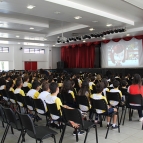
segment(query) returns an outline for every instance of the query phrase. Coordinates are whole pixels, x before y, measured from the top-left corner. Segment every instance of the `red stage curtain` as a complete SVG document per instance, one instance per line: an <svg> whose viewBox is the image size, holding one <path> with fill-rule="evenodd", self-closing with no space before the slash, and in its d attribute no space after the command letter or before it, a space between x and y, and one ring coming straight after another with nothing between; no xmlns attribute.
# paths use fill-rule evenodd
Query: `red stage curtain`
<svg viewBox="0 0 143 143"><path fill-rule="evenodd" d="M74 45L66 47L62 47L61 50L61 60L65 62L65 63L68 67L69 68L92 68L94 67L95 53L95 46L97 43L93 44L95 43L85 43L87 44L82 44Z"/></svg>

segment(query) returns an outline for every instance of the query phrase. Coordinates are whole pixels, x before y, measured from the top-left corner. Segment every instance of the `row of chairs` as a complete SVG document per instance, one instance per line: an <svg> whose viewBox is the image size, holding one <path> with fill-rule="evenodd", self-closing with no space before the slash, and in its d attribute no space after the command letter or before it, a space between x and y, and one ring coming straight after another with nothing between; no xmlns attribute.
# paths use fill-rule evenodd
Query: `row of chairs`
<svg viewBox="0 0 143 143"><path fill-rule="evenodd" d="M58 133L47 127L41 126L37 126L35 127L33 122L31 118L28 114L20 114L18 111L16 115L11 108L7 108L2 106L0 106L0 118L3 124L5 123L7 125L4 132L3 136L1 140L1 143L4 143L5 140L10 126L12 130L13 131L13 128L21 132L20 133L18 140L18 143L19 143L21 139L21 142L25 142L25 134L27 133L28 135L36 140L36 142L37 143L37 141L41 141L39 142L42 143L43 139L45 139L51 137L54 139L54 143L56 143L56 140L55 135ZM15 134L13 132L11 133ZM17 115L19 116L16 116Z"/></svg>

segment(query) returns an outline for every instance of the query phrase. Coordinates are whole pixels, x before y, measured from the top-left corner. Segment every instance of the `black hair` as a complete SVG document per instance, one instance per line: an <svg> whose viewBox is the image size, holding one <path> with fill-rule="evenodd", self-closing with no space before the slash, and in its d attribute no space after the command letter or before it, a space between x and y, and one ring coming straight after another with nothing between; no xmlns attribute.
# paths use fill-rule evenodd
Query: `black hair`
<svg viewBox="0 0 143 143"><path fill-rule="evenodd" d="M52 82L49 86L51 94L55 93L58 87L58 84L56 82Z"/></svg>
<svg viewBox="0 0 143 143"><path fill-rule="evenodd" d="M141 76L139 74L135 74L132 82L134 85L137 84L138 84L139 87L141 87L142 83Z"/></svg>
<svg viewBox="0 0 143 143"><path fill-rule="evenodd" d="M93 75L91 78L92 83L94 80L95 82L95 77Z"/></svg>
<svg viewBox="0 0 143 143"><path fill-rule="evenodd" d="M103 91L104 87L104 83L102 82L98 83L97 82L96 89L97 93L101 93Z"/></svg>
<svg viewBox="0 0 143 143"><path fill-rule="evenodd" d="M36 81L35 80L32 84L32 88L34 89L38 89L36 88L40 86L40 82Z"/></svg>
<svg viewBox="0 0 143 143"><path fill-rule="evenodd" d="M89 84L85 79L82 83L81 87L78 93L78 95L85 95L86 92L90 92L89 89Z"/></svg>
<svg viewBox="0 0 143 143"><path fill-rule="evenodd" d="M16 81L16 87L19 87L21 85L22 81L19 77Z"/></svg>
<svg viewBox="0 0 143 143"><path fill-rule="evenodd" d="M113 87L115 88L119 87L119 83L120 84L118 80L114 80L113 83Z"/></svg>
<svg viewBox="0 0 143 143"><path fill-rule="evenodd" d="M6 90L9 91L9 90L12 86L14 84L12 79L10 80L9 81L6 85Z"/></svg>
<svg viewBox="0 0 143 143"><path fill-rule="evenodd" d="M121 84L123 87L127 86L127 81L126 80L122 80L121 83Z"/></svg>

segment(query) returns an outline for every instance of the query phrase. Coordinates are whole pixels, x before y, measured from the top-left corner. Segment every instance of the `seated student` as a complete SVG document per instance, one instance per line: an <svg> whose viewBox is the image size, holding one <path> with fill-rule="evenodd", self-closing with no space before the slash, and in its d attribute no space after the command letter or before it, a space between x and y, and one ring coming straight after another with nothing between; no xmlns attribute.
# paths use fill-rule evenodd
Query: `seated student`
<svg viewBox="0 0 143 143"><path fill-rule="evenodd" d="M59 88L57 83L53 82L49 85L51 95L46 97L46 103L51 104L56 103L57 107L57 108L60 112L61 108L59 107L62 106L62 102L61 102L60 98L57 97L57 96L59 92ZM55 120L57 120L61 117L54 115L53 115L51 114L52 119Z"/></svg>
<svg viewBox="0 0 143 143"><path fill-rule="evenodd" d="M50 104L54 104L54 102L57 106L57 110L59 110L61 114L61 106L65 107L63 108L73 109L65 105L63 105L60 99L60 98L57 97L57 96L59 92L59 88L57 83L56 82L52 82L49 86L51 94L50 96L47 96L46 101L46 103ZM56 115L51 114L51 118L54 120L58 120L60 117ZM79 127L78 124L74 123L73 121L69 121L73 127L78 128ZM78 135L82 135L84 132L80 130L78 131ZM74 130L73 135L76 135Z"/></svg>
<svg viewBox="0 0 143 143"><path fill-rule="evenodd" d="M73 89L72 84L70 80L65 80L63 84L63 87L61 91L63 94L66 93L70 93L72 95L74 102L75 100L75 96L73 91L71 90Z"/></svg>
<svg viewBox="0 0 143 143"><path fill-rule="evenodd" d="M96 77L92 76L89 83L89 89L92 90L93 90L93 86L95 86L94 81L95 83L95 78Z"/></svg>
<svg viewBox="0 0 143 143"><path fill-rule="evenodd" d="M30 82L29 84L29 76L26 75L26 77L25 75L23 79L24 81L23 87L28 87L30 90L32 86Z"/></svg>
<svg viewBox="0 0 143 143"><path fill-rule="evenodd" d="M105 83L104 84L104 88L102 93L104 94L102 95L106 97L106 91L110 92L109 91L108 84L109 86L109 84L106 78L103 78L101 82Z"/></svg>
<svg viewBox="0 0 143 143"><path fill-rule="evenodd" d="M113 82L113 86L114 88L109 91L112 92L119 92L119 93L122 99L122 92L118 89L119 87L119 81L115 80ZM114 101L110 100L110 104L113 106L116 106L119 102L118 101Z"/></svg>
<svg viewBox="0 0 143 143"><path fill-rule="evenodd" d="M133 95L135 96L137 94L141 94L143 98L143 89L141 77L139 74L135 74L134 76L132 86L131 84L128 88L128 92ZM137 106L134 108L138 109L139 121L143 121L143 119L142 108L140 104L132 104L134 103L130 104L133 106Z"/></svg>
<svg viewBox="0 0 143 143"><path fill-rule="evenodd" d="M85 79L82 83L81 87L78 93L79 96L87 96L88 100L90 99L91 91L90 93L89 84Z"/></svg>
<svg viewBox="0 0 143 143"><path fill-rule="evenodd" d="M47 108L45 102L47 98L47 97L51 95L50 93L49 84L46 82L42 84L42 88L43 92L40 93L38 97L39 100L40 98L43 102L45 107L45 111L47 111Z"/></svg>
<svg viewBox="0 0 143 143"><path fill-rule="evenodd" d="M23 90L21 89L23 85L23 83L21 78L18 78L16 81L16 88L14 92L14 94L18 94L18 93L23 96L25 96L25 94Z"/></svg>
<svg viewBox="0 0 143 143"><path fill-rule="evenodd" d="M32 84L32 89L28 91L27 96L29 96L33 98L33 99L37 99L39 95L40 83L38 81L34 81Z"/></svg>
<svg viewBox="0 0 143 143"><path fill-rule="evenodd" d="M108 103L106 97L102 96L102 93L104 88L104 84L105 83L101 82L97 84L96 87L97 93L96 94L92 94L91 97L91 98L96 99L104 99L108 105ZM107 119L107 127L110 126L112 126L112 129L115 129L119 127L116 125L117 115L114 115L113 118L113 126L112 124L110 125L109 126L110 118L109 116ZM115 108L111 108L113 107L108 106L108 113L117 112L117 109ZM96 112L99 113L104 113L105 111L97 109L96 108Z"/></svg>

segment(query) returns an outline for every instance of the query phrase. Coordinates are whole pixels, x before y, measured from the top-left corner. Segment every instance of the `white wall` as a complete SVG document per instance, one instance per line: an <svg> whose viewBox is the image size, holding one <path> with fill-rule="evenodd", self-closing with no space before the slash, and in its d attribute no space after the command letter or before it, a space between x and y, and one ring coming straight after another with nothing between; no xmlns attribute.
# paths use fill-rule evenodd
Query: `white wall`
<svg viewBox="0 0 143 143"><path fill-rule="evenodd" d="M60 54L59 49L61 48L55 48L55 46L53 51L53 47L43 47L29 46L13 45L0 45L0 46L5 47L9 47L9 53L0 53L0 61L9 61L9 70L14 70L12 69L19 70L24 70L24 61L37 61L37 68L40 69L40 68L47 69L52 69L57 67L56 64L59 60L60 62ZM24 53L24 48L36 48L41 49L45 49L45 54L26 54ZM20 46L21 48L22 46L23 50L20 50ZM54 58L51 57L54 55ZM53 52L55 53L52 53Z"/></svg>

